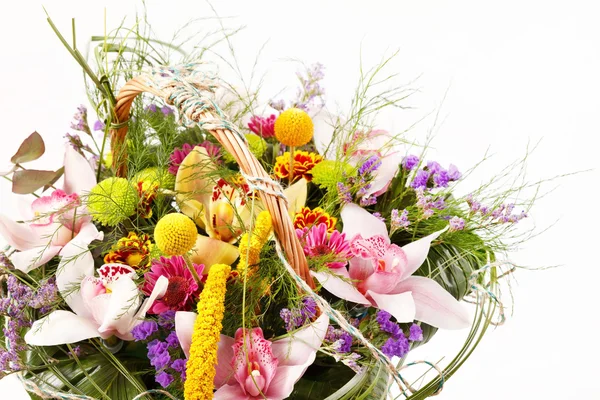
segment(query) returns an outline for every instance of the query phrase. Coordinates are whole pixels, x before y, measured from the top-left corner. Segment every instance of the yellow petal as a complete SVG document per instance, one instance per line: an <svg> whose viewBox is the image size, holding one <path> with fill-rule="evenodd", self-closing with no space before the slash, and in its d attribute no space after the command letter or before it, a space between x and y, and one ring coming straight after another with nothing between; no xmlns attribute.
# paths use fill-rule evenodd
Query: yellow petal
<svg viewBox="0 0 600 400"><path fill-rule="evenodd" d="M204 264L205 268L202 274L208 274L210 267L215 264L225 264L230 265L239 257L239 249L235 246L217 239L210 238L202 235L198 235L195 245L191 252L191 259L193 263L200 264Z"/></svg>
<svg viewBox="0 0 600 400"><path fill-rule="evenodd" d="M291 219L293 220L297 212L299 212L305 205L307 197L307 181L303 178L298 181L283 191L288 201L288 211Z"/></svg>

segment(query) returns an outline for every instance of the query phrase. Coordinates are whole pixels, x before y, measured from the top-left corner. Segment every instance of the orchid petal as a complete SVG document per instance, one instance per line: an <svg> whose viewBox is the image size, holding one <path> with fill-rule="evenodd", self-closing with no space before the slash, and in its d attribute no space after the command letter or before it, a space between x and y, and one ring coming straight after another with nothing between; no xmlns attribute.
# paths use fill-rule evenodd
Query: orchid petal
<svg viewBox="0 0 600 400"><path fill-rule="evenodd" d="M460 329L469 327L471 322L468 314L465 308L449 293L435 281L428 278L416 276L412 276L401 282L397 286L394 291L398 293L411 292L415 303L416 309L415 319L436 327L444 329Z"/></svg>
<svg viewBox="0 0 600 400"><path fill-rule="evenodd" d="M145 299L141 306L133 318L131 329L136 325L142 322L141 320L145 317L147 312L151 308L154 303L156 299L162 298L165 294L167 290L169 282L167 277L161 275L156 282L152 291L149 297Z"/></svg>
<svg viewBox="0 0 600 400"><path fill-rule="evenodd" d="M333 140L337 118L325 110L322 110L312 118L314 127L313 139L318 153L326 158L334 159L338 151L337 144L339 144L339 140Z"/></svg>
<svg viewBox="0 0 600 400"><path fill-rule="evenodd" d="M227 384L233 375L233 371L231 365L231 361L234 357L233 345L235 344L235 339L225 335L220 335L220 340L218 344L217 359L217 364L215 367L216 375L215 373L214 384L215 388L219 388L222 386ZM191 331L190 333L190 339L191 337Z"/></svg>
<svg viewBox="0 0 600 400"><path fill-rule="evenodd" d="M392 149L381 160L381 164L374 174L373 180L370 183L370 188L365 192L365 196L370 196L372 195L379 196L387 190L393 178L397 175L402 158L402 152Z"/></svg>
<svg viewBox="0 0 600 400"><path fill-rule="evenodd" d="M397 319L397 321L401 323L414 321L415 317L415 303L410 292L406 292L394 294L382 294L371 291L367 291L367 294L373 299L376 304L377 308L381 309L388 312Z"/></svg>
<svg viewBox="0 0 600 400"><path fill-rule="evenodd" d="M378 235L388 238L386 243L389 243L388 233L385 223L367 211L356 204L352 203L345 205L341 211L341 216L343 223L343 232L350 241L357 235L360 234L365 238Z"/></svg>
<svg viewBox="0 0 600 400"><path fill-rule="evenodd" d="M192 312L179 311L175 313L175 331L181 347L185 354L189 359L189 354L195 322L197 314Z"/></svg>
<svg viewBox="0 0 600 400"><path fill-rule="evenodd" d="M407 262L404 270L402 273L402 278L404 279L412 275L423 263L427 257L430 248L431 242L439 237L444 232L448 229L447 226L446 228L403 246L402 249L406 255Z"/></svg>
<svg viewBox="0 0 600 400"><path fill-rule="evenodd" d="M90 312L83 301L79 290L74 290L82 281L85 276L94 276L94 260L92 255L86 246L82 247L75 239L64 247L60 253L61 257L56 274L56 282L58 289L65 301L76 314L82 317L91 318Z"/></svg>
<svg viewBox="0 0 600 400"><path fill-rule="evenodd" d="M0 379L0 393L6 393L10 394L10 400L31 400L31 396L26 390L20 374L16 374L8 374L1 378Z"/></svg>
<svg viewBox="0 0 600 400"><path fill-rule="evenodd" d="M302 178L287 188L283 191L286 199L288 200L288 212L292 220L293 220L297 212L299 212L305 205L307 198L307 181L303 178Z"/></svg>
<svg viewBox="0 0 600 400"><path fill-rule="evenodd" d="M340 268L335 273L315 272L311 272L311 275L316 278L325 289L334 295L342 299L365 305L369 305L372 303L357 290L355 286L345 280L341 279L340 276L349 279L348 273L345 268Z"/></svg>
<svg viewBox="0 0 600 400"><path fill-rule="evenodd" d="M278 367L276 374L269 386L265 394L268 400L280 400L288 398L292 392L295 384L302 376L308 367L314 360L314 353L312 359L307 365L287 365Z"/></svg>
<svg viewBox="0 0 600 400"><path fill-rule="evenodd" d="M219 388L214 394L213 400L249 400L250 398L243 390L239 384L236 381L235 384L229 385L225 385Z"/></svg>
<svg viewBox="0 0 600 400"><path fill-rule="evenodd" d="M43 244L40 237L32 231L29 225L18 223L1 214L0 215L0 234L6 241L9 245L20 251L28 250Z"/></svg>
<svg viewBox="0 0 600 400"><path fill-rule="evenodd" d="M377 270L362 282L359 283L359 287L364 291L369 291L384 294L390 293L396 286L401 279L401 276L399 272L395 272L377 271Z"/></svg>
<svg viewBox="0 0 600 400"><path fill-rule="evenodd" d="M294 365L303 365L307 363L312 356L311 364L314 360L314 357L321 345L327 332L329 321L327 314L321 314L321 316L314 322L305 326L294 332L290 336L273 342L272 347L273 354L279 361L279 366Z"/></svg>
<svg viewBox="0 0 600 400"><path fill-rule="evenodd" d="M54 257L59 254L62 248L61 246L50 246L44 247L43 246L24 251L18 252L11 255L10 259L15 268L27 273L37 268L51 260Z"/></svg>
<svg viewBox="0 0 600 400"><path fill-rule="evenodd" d="M49 346L74 343L87 339L100 336L95 323L89 319L81 317L71 312L60 310L56 310L46 317L36 321L34 323L30 330L26 333L25 338L26 343L30 345L43 346Z"/></svg>
<svg viewBox="0 0 600 400"><path fill-rule="evenodd" d="M217 264L223 264L230 265L239 257L239 248L232 244L208 237L202 235L198 235L196 242L191 252L191 259L194 264L205 264L204 274L208 274L210 266Z"/></svg>
<svg viewBox="0 0 600 400"><path fill-rule="evenodd" d="M111 286L112 292L109 296L109 301L104 312L97 321L102 323L98 330L101 333L111 330L115 330L122 334L128 333L132 327L133 318L139 306L140 302L139 291L135 283L130 277L122 276L115 281ZM100 295L93 299L95 300L105 295Z"/></svg>
<svg viewBox="0 0 600 400"><path fill-rule="evenodd" d="M359 256L355 256L349 260L349 266L348 270L349 276L352 280L362 281L368 278L374 271L373 263L372 259L365 259Z"/></svg>
<svg viewBox="0 0 600 400"><path fill-rule="evenodd" d="M94 171L87 160L70 145L68 143L65 147L64 166L64 191L68 194L76 193L80 195L90 191L97 183Z"/></svg>

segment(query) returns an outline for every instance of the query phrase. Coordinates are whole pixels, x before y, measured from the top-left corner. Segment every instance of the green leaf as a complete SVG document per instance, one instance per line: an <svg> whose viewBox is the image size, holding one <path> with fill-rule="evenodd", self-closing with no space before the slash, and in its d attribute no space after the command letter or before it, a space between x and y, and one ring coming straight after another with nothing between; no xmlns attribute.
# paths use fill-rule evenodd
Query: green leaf
<svg viewBox="0 0 600 400"><path fill-rule="evenodd" d="M51 184L56 175L56 171L34 170L19 170L14 172L12 183L12 192L16 194L29 194L34 192L43 186Z"/></svg>
<svg viewBox="0 0 600 400"><path fill-rule="evenodd" d="M12 156L11 161L14 164L22 163L32 161L37 159L43 155L45 151L45 145L43 140L41 136L37 132L33 132L30 136L25 139L20 146L17 152Z"/></svg>
<svg viewBox="0 0 600 400"><path fill-rule="evenodd" d="M334 393L354 377L355 372L341 363L323 365L317 361L309 367L300 380L295 384L293 392L288 399L294 400L323 399Z"/></svg>

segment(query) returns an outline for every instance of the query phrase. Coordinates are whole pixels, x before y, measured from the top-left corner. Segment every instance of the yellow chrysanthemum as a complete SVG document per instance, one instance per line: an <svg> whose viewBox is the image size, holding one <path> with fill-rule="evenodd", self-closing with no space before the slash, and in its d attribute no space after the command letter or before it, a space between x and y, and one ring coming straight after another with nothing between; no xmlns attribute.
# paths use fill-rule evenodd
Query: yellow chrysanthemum
<svg viewBox="0 0 600 400"><path fill-rule="evenodd" d="M314 132L314 127L313 122L309 115L303 110L296 108L290 108L281 113L275 122L274 126L275 136L282 144L293 147L305 145L312 139Z"/></svg>
<svg viewBox="0 0 600 400"><path fill-rule="evenodd" d="M257 216L252 234L247 232L240 238L239 246L240 258L237 267L238 271L242 271L246 269L247 266L252 266L257 265L260 259L260 252L268 240L272 229L272 218L268 211L263 211Z"/></svg>
<svg viewBox="0 0 600 400"><path fill-rule="evenodd" d="M155 241L158 248L166 255L181 255L185 254L192 249L196 241L197 235L197 231L195 223L188 217L183 214L176 213L172 213L164 216L160 219L156 225L154 232Z"/></svg>
<svg viewBox="0 0 600 400"><path fill-rule="evenodd" d="M331 216L324 210L320 207L318 207L311 209L308 207L304 207L295 215L294 222L294 228L301 229L307 227L309 228L324 222L327 226L327 231L331 233L335 228L337 222L337 218Z"/></svg>
<svg viewBox="0 0 600 400"><path fill-rule="evenodd" d="M293 173L294 181L303 178L308 181L312 181L312 169L317 165L322 162L323 158L320 154L304 151L294 151ZM275 175L280 179L285 179L289 178L290 172L290 152L285 152L283 155L276 157L276 162L274 168Z"/></svg>
<svg viewBox="0 0 600 400"><path fill-rule="evenodd" d="M198 314L195 321L189 357L186 369L186 379L184 387L185 400L205 400L213 398L214 379L216 371L218 344L222 327L222 321L225 309L224 304L227 280L231 270L230 266L223 264L216 264L211 267L197 307Z"/></svg>
<svg viewBox="0 0 600 400"><path fill-rule="evenodd" d="M90 191L87 202L88 209L94 219L104 225L111 226L115 226L136 212L137 205L139 200L137 192L127 179L114 177L103 180L99 183Z"/></svg>
<svg viewBox="0 0 600 400"><path fill-rule="evenodd" d="M149 266L151 262L154 246L150 240L149 234L140 234L139 236L134 232L129 232L128 236L119 239L108 254L105 255L104 260L105 263L114 263L125 264L135 268Z"/></svg>

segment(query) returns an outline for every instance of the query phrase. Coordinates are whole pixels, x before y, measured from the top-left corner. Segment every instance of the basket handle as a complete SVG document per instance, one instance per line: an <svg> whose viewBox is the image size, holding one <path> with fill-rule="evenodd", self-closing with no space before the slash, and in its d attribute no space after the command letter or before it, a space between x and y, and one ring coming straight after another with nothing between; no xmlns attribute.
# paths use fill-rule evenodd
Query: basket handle
<svg viewBox="0 0 600 400"><path fill-rule="evenodd" d="M128 81L119 91L115 108L116 123L111 130L111 148L113 152L113 166L117 176L123 177L127 176L127 148L125 139L127 134L130 110L134 99L140 94L146 92L161 98L168 104L174 105L189 122L198 124L213 135L216 139L235 159L243 173L251 177L257 178L267 185L272 180L258 160L249 150L244 136L236 132L232 131L233 127L225 119L221 111L209 96L215 87L214 80L202 74L199 80L195 63L177 67L160 67L147 74L143 74ZM289 215L285 198L276 195L269 191L263 191L261 197L265 206L272 217L274 232L294 270L311 288L315 287L305 256Z"/></svg>

